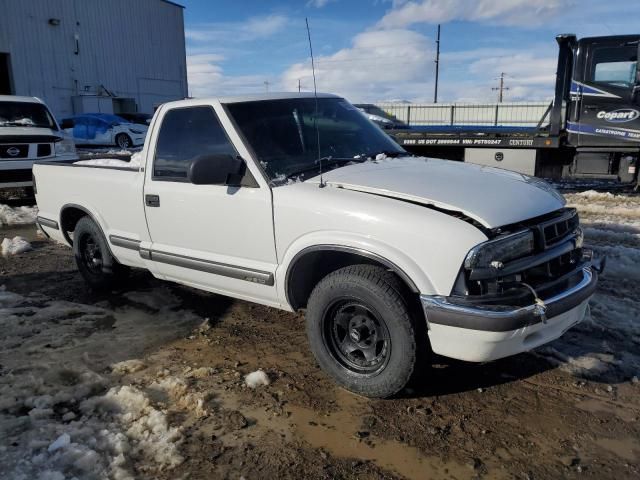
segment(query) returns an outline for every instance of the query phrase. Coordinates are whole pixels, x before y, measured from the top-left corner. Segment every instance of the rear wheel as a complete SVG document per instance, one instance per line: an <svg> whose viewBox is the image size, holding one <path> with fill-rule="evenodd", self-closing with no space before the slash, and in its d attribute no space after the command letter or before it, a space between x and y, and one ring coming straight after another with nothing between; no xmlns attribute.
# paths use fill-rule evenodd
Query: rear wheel
<svg viewBox="0 0 640 480"><path fill-rule="evenodd" d="M128 272L128 268L118 263L108 249L107 242L97 224L89 217L85 216L79 220L74 231L74 237L73 248L76 264L82 276L93 290L108 290L118 286Z"/></svg>
<svg viewBox="0 0 640 480"><path fill-rule="evenodd" d="M415 330L408 305L396 276L382 268L370 265L354 265L337 270L320 281L313 291L309 300L306 318L307 330L311 348L321 368L343 387L355 393L370 397L389 397L402 390L411 378L416 361L416 343Z"/></svg>
<svg viewBox="0 0 640 480"><path fill-rule="evenodd" d="M121 133L116 136L115 141L117 146L124 149L131 148L133 144L131 139L127 134Z"/></svg>

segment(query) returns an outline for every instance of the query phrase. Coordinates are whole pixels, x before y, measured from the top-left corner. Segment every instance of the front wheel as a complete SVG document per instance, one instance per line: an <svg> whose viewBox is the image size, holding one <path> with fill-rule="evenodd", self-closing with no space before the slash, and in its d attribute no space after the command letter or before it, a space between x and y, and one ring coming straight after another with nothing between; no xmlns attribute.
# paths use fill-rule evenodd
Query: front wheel
<svg viewBox="0 0 640 480"><path fill-rule="evenodd" d="M115 140L117 146L123 149L131 148L133 143L130 137L127 134L121 133L116 136Z"/></svg>
<svg viewBox="0 0 640 480"><path fill-rule="evenodd" d="M109 251L106 240L97 224L90 217L86 216L79 220L74 231L73 252L78 269L84 279L92 289L101 291L113 289L119 285L128 272L128 268L118 263Z"/></svg>
<svg viewBox="0 0 640 480"><path fill-rule="evenodd" d="M401 291L400 283L393 274L380 267L369 265L353 265L334 271L317 284L309 299L306 317L307 332L311 349L321 368L343 387L362 396L384 398L397 394L410 381L416 362L416 334L407 302Z"/></svg>

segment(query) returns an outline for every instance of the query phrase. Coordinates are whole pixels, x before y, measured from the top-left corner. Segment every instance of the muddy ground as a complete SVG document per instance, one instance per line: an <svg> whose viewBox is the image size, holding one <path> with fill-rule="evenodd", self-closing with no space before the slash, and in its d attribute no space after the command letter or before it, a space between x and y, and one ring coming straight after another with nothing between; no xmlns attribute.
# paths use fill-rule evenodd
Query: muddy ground
<svg viewBox="0 0 640 480"><path fill-rule="evenodd" d="M364 400L338 388L318 369L308 349L302 315L287 313L159 281L144 272L135 272L120 290L103 296L88 291L76 270L70 250L37 236L34 225L1 226L0 238L21 235L32 241L33 251L0 260L0 325L6 333L0 345L0 469L10 478L60 478L261 479L363 479L578 478L611 479L640 478L640 307L638 281L640 277L640 199L633 195L567 196L581 210L589 244L612 257L610 273L603 277L588 319L561 339L540 350L480 366L435 358L423 368L423 379L394 400ZM260 368L268 374L271 385L247 388L243 376Z"/></svg>

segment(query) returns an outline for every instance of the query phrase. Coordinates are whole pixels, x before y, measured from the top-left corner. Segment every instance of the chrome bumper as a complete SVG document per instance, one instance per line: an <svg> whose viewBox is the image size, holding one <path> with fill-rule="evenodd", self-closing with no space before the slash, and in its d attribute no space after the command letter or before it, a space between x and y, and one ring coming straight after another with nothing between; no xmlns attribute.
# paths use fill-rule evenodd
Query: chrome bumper
<svg viewBox="0 0 640 480"><path fill-rule="evenodd" d="M540 303L536 303L522 307L514 307L498 305L463 305L455 303L455 297L421 295L420 299L425 313L428 324L436 324L461 328L492 332L505 332L544 322L570 310L590 298L596 289L598 278L598 272L602 270L602 265L598 266L591 264L582 269L583 278L574 286Z"/></svg>

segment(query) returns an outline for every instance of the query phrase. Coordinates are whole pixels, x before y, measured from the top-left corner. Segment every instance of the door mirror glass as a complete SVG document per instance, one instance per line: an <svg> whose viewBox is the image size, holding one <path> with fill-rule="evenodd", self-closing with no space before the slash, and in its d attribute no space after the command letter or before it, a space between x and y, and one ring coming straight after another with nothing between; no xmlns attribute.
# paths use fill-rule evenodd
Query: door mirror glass
<svg viewBox="0 0 640 480"><path fill-rule="evenodd" d="M209 154L207 155L201 155L191 162L187 173L188 179L191 183L199 185L226 185L237 184L237 180L241 177L244 167L244 162L240 157L227 154Z"/></svg>

